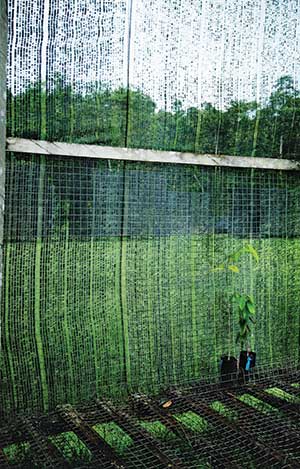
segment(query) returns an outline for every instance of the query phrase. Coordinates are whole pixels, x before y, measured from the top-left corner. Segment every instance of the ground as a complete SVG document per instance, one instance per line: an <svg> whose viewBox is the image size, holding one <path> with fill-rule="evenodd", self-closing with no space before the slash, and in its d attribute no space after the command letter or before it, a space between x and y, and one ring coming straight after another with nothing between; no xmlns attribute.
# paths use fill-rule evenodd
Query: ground
<svg viewBox="0 0 300 469"><path fill-rule="evenodd" d="M260 467L289 468L300 466L300 402L299 369L256 372L249 383L208 384L199 383L166 391L164 395L150 397L143 394L136 394L122 402L103 401L98 400L77 406L64 405L47 415L32 416L18 415L5 426L0 428L0 467L36 468L57 467L80 468L187 468L191 469L214 468L235 468L252 469ZM169 407L163 408L163 402L170 400Z"/></svg>

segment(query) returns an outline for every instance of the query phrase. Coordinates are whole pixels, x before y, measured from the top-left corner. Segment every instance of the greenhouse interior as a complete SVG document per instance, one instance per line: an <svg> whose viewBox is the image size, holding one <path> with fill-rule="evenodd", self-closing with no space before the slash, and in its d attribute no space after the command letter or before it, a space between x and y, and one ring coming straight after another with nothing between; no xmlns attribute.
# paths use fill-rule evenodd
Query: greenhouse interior
<svg viewBox="0 0 300 469"><path fill-rule="evenodd" d="M300 468L300 0L0 0L0 468L227 469Z"/></svg>

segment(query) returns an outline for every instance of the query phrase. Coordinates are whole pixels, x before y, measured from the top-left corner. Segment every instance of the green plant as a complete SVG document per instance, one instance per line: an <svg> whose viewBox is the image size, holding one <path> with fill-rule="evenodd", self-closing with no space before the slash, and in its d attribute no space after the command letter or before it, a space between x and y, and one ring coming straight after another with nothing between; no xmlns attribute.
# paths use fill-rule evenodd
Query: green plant
<svg viewBox="0 0 300 469"><path fill-rule="evenodd" d="M101 423L97 424L93 426L93 428L119 455L124 455L129 446L133 444L132 438L121 428L117 424L113 422Z"/></svg>
<svg viewBox="0 0 300 469"><path fill-rule="evenodd" d="M293 395L279 388L275 387L271 388L265 389L265 392L269 394L274 396L291 403L296 404L300 404L300 397Z"/></svg>
<svg viewBox="0 0 300 469"><path fill-rule="evenodd" d="M27 442L21 442L19 443L15 443L3 448L3 452L6 458L8 459L9 465L23 464L23 468L26 463L31 465L33 468L33 455L31 445Z"/></svg>
<svg viewBox="0 0 300 469"><path fill-rule="evenodd" d="M140 425L147 431L153 435L156 438L166 442L174 440L176 440L176 435L171 431L163 424L159 421L140 421Z"/></svg>
<svg viewBox="0 0 300 469"><path fill-rule="evenodd" d="M231 421L236 421L238 418L238 414L235 410L230 408L225 405L220 401L216 400L210 404L210 407L224 417Z"/></svg>
<svg viewBox="0 0 300 469"><path fill-rule="evenodd" d="M234 280L230 285L229 281L228 274L240 274L240 266L239 264L242 256L247 254L257 262L259 261L259 255L255 248L251 244L247 244L226 257L224 261L213 269L214 272L224 272L226 281L225 282L226 287L225 290L226 299L224 308L228 311L235 305L238 309L238 322L239 330L236 337L236 343L240 343L242 350L251 332L251 324L255 323L254 319L255 311L255 304L253 296L246 293L236 291L236 283Z"/></svg>
<svg viewBox="0 0 300 469"><path fill-rule="evenodd" d="M68 463L72 464L73 467L77 464L88 463L92 460L92 455L90 451L84 443L79 438L74 432L70 431L71 432L64 432L48 438L57 448L61 453Z"/></svg>
<svg viewBox="0 0 300 469"><path fill-rule="evenodd" d="M190 411L178 414L174 414L173 416L177 421L183 425L189 430L197 433L201 433L206 431L209 429L209 425L207 421L203 418L197 414L191 411Z"/></svg>
<svg viewBox="0 0 300 469"><path fill-rule="evenodd" d="M238 399L245 404L265 414L269 414L271 413L275 414L279 414L279 410L262 400L257 398L256 397L246 393L245 394L238 396Z"/></svg>
<svg viewBox="0 0 300 469"><path fill-rule="evenodd" d="M251 334L251 327L250 329L251 323L255 324L253 317L255 314L255 306L253 297L250 295L240 293L236 293L233 297L233 299L236 304L238 308L239 316L238 322L239 326L239 330L236 339L236 343L241 343L241 350L247 342L249 334Z"/></svg>

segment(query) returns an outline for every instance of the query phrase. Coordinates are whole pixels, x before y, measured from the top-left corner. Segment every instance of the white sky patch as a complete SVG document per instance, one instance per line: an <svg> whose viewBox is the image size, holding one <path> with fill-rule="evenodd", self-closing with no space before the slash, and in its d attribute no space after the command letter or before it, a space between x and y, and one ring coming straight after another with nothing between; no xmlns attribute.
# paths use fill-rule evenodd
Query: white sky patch
<svg viewBox="0 0 300 469"><path fill-rule="evenodd" d="M8 85L14 94L22 91L31 83L46 79L48 90L53 85L53 78L59 75L68 83L72 83L76 90L84 93L91 89L91 84L116 88L127 85L128 49L128 22L130 1L132 2L132 32L130 48L130 84L133 88L140 89L157 103L158 108L171 110L176 100L181 101L184 108L192 106L199 107L208 102L218 107L226 107L231 100L264 101L270 94L277 79L284 75L291 75L298 86L300 77L300 9L299 0L46 0L9 0L9 36ZM49 2L49 15L44 14ZM47 16L48 28L44 22Z"/></svg>

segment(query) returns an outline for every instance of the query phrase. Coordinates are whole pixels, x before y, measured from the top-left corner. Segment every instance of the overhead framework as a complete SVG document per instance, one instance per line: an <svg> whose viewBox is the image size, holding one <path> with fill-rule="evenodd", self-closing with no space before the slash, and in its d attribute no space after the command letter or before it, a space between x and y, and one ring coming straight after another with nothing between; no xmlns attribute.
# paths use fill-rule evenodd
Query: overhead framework
<svg viewBox="0 0 300 469"><path fill-rule="evenodd" d="M187 152L161 151L127 148L93 145L56 142L52 142L19 138L7 138L7 151L11 152L55 156L105 159L134 161L152 163L166 163L211 166L242 168L251 168L267 170L300 171L300 162L296 161L273 158L243 157L224 155L202 154L199 155Z"/></svg>
<svg viewBox="0 0 300 469"><path fill-rule="evenodd" d="M5 146L6 124L6 75L7 53L7 15L6 0L0 0L0 244L2 247L3 234L4 199L5 197ZM2 248L1 246L0 253L0 289L2 284ZM1 326L1 318L0 320L0 328Z"/></svg>

